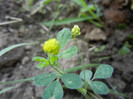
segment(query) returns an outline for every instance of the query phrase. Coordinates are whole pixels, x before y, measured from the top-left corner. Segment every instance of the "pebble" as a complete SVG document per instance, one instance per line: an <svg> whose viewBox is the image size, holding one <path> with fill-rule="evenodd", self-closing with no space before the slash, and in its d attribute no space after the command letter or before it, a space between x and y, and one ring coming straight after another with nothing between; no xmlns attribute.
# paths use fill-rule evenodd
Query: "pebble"
<svg viewBox="0 0 133 99"><path fill-rule="evenodd" d="M107 39L105 34L102 30L98 28L93 28L95 29L91 29L93 30L89 32L91 33L86 33L84 37L85 39L85 40L89 41L90 40L97 40L95 41L101 40L105 41Z"/></svg>
<svg viewBox="0 0 133 99"><path fill-rule="evenodd" d="M23 65L27 63L30 59L28 56L26 56L22 59L22 63Z"/></svg>
<svg viewBox="0 0 133 99"><path fill-rule="evenodd" d="M31 50L32 48L32 46L31 45L27 45L26 47L25 45L25 50Z"/></svg>
<svg viewBox="0 0 133 99"><path fill-rule="evenodd" d="M47 33L42 29L40 29L40 33L44 35L45 34Z"/></svg>

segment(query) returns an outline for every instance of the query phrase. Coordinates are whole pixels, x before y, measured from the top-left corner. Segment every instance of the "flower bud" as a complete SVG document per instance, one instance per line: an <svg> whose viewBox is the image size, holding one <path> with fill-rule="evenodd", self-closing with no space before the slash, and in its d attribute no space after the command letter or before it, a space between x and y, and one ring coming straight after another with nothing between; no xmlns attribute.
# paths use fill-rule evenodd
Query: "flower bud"
<svg viewBox="0 0 133 99"><path fill-rule="evenodd" d="M81 34L80 29L78 25L74 25L74 26L71 31L72 35L72 38L76 38L77 36Z"/></svg>

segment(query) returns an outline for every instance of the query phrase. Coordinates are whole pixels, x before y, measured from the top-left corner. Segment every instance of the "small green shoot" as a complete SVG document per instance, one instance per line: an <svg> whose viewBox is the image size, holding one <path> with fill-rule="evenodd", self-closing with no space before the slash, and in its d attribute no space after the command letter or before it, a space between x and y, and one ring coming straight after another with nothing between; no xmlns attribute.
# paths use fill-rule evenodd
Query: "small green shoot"
<svg viewBox="0 0 133 99"><path fill-rule="evenodd" d="M125 42L125 43L121 49L119 50L118 54L125 55L130 54L131 50L130 49L131 45L127 42Z"/></svg>

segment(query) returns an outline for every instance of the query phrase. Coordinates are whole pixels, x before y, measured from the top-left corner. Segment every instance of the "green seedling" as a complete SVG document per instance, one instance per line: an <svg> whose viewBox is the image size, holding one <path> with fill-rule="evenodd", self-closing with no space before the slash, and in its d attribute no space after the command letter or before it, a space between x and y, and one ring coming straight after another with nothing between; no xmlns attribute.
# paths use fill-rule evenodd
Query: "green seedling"
<svg viewBox="0 0 133 99"><path fill-rule="evenodd" d="M131 50L130 51L131 45L127 42L125 42L125 43L121 49L119 50L118 54L125 55L130 54Z"/></svg>
<svg viewBox="0 0 133 99"><path fill-rule="evenodd" d="M37 56L33 57L33 61L38 61L39 63L37 66L38 69L45 69L46 66L49 66L55 70L55 72L47 73L43 73L35 76L35 77L17 80L15 81L4 82L0 82L0 84L10 84L23 82L28 81L33 81L34 85L39 86L45 86L44 92L42 94L42 98L45 99L62 99L64 94L63 89L64 87L73 90L71 89L75 89L78 91L86 97L86 99L89 99L89 95L94 97L98 97L95 94L105 95L109 93L109 90L106 84L101 81L98 81L98 79L107 79L111 77L113 72L113 67L109 65L105 64L100 64L100 65L96 70L94 74L91 70L88 70L85 68L90 66L90 67L94 65L96 66L98 64L91 64L88 66L85 65L83 61L82 55L79 48L77 41L77 36L80 35L80 29L76 24L73 29L72 28L71 32L69 28L65 28L58 32L57 36L56 38L52 38L44 42L43 47L44 52L47 53L47 57L43 57ZM63 70L63 67L65 66L61 66L58 61L60 57L61 58L71 58L77 54L79 52L81 59L82 66L71 68L67 70ZM76 46L72 46L64 50L62 50L67 44L71 39L74 39L76 43ZM80 74L79 75L75 73L68 73L77 70L81 70ZM89 88L92 88L91 89L94 93L88 91Z"/></svg>
<svg viewBox="0 0 133 99"><path fill-rule="evenodd" d="M73 46L62 51L62 50L69 41L71 39L73 39L77 42L75 43L78 44L76 39L77 36L80 35L80 28L76 25L75 25L71 32L68 28L65 28L58 32L57 37L56 39L50 39L44 43L43 48L43 49L48 55L48 57L47 58L39 57L34 57L33 59L34 61L38 61L40 62L38 66L37 64L37 68L43 69L44 67L49 66L57 71L55 72L57 73L46 73L40 74L34 77L33 80L34 84L38 86L47 86L45 90L44 91L43 96L42 94L43 99L52 99L50 98L58 99L62 99L63 95L63 90L62 85L60 82L61 79L63 83L66 88L72 89L76 89L82 93L86 98L88 97L86 93L87 91L87 87L89 86L91 87L95 94L108 94L109 92L109 90L105 83L98 81L94 81L97 79L105 79L110 78L113 72L113 68L109 65L107 65L103 64L98 67L93 77L91 76L93 75L92 71L88 70L84 70L86 69L83 67L81 72L80 75L78 75L74 73L70 73L64 72L66 71L62 69L63 67L59 65L58 60L60 58L71 58L77 54L77 50L80 53L79 49L78 45L77 46L78 47L77 49L76 46L75 46ZM82 57L81 55L81 59L82 61ZM83 60L82 63L83 65ZM86 85L87 83L87 86ZM84 86L86 87L83 87Z"/></svg>

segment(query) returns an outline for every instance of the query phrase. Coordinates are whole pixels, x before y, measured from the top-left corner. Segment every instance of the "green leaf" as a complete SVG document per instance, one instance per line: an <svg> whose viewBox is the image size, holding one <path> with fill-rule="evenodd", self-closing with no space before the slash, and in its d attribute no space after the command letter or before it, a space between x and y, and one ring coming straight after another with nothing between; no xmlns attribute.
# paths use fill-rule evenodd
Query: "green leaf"
<svg viewBox="0 0 133 99"><path fill-rule="evenodd" d="M43 0L43 5L45 5L45 6L49 3L53 1L51 0Z"/></svg>
<svg viewBox="0 0 133 99"><path fill-rule="evenodd" d="M91 19L95 19L95 18L88 16L84 16L80 17L67 18L60 20L55 20L53 24L53 21L44 22L42 23L46 26L48 26L57 25L55 26L67 24L78 22L79 22ZM77 0L77 1L78 1L79 0Z"/></svg>
<svg viewBox="0 0 133 99"><path fill-rule="evenodd" d="M132 53L131 52L130 47L131 49L131 45L127 42L125 42L122 48L119 50L118 54L125 55Z"/></svg>
<svg viewBox="0 0 133 99"><path fill-rule="evenodd" d="M33 81L35 85L42 86L46 86L52 82L57 76L57 74L53 73L42 73L44 74L40 74L34 77Z"/></svg>
<svg viewBox="0 0 133 99"><path fill-rule="evenodd" d="M39 62L41 63L37 64L37 68L41 69L49 65L49 62L47 61L45 62Z"/></svg>
<svg viewBox="0 0 133 99"><path fill-rule="evenodd" d="M85 81L89 82L92 76L92 71L88 70L85 70L80 73L80 77L84 80L84 73L85 75Z"/></svg>
<svg viewBox="0 0 133 99"><path fill-rule="evenodd" d="M3 92L4 93L14 88L17 88L15 87L9 87L7 88L6 88L0 91L0 96Z"/></svg>
<svg viewBox="0 0 133 99"><path fill-rule="evenodd" d="M51 65L56 65L58 58L58 56L53 56L51 57L50 58L50 62L53 64Z"/></svg>
<svg viewBox="0 0 133 99"><path fill-rule="evenodd" d="M77 74L67 73L66 74L62 74L61 77L62 80L64 84L67 88L74 89L81 88L82 84L82 80L81 79Z"/></svg>
<svg viewBox="0 0 133 99"><path fill-rule="evenodd" d="M30 45L34 43L20 43L22 44L18 44L10 46L0 51L0 56L1 56L6 53L15 48L26 45Z"/></svg>
<svg viewBox="0 0 133 99"><path fill-rule="evenodd" d="M113 70L112 66L104 64L101 64L97 69L94 75L94 78L100 79L98 78L103 79L104 79L108 78L112 76Z"/></svg>
<svg viewBox="0 0 133 99"><path fill-rule="evenodd" d="M118 54L125 55L127 55L131 53L130 47L129 49L127 46L123 46L119 51Z"/></svg>
<svg viewBox="0 0 133 99"><path fill-rule="evenodd" d="M89 9L93 11L96 11L97 6L93 4L89 4L88 6L88 10Z"/></svg>
<svg viewBox="0 0 133 99"><path fill-rule="evenodd" d="M62 30L58 32L57 36L57 40L58 40L60 45L60 49L64 48L64 46L68 43L72 36L70 30L71 29L66 28L62 29Z"/></svg>
<svg viewBox="0 0 133 99"><path fill-rule="evenodd" d="M87 5L84 0L71 0L74 2L81 6L81 7L86 8L87 8Z"/></svg>
<svg viewBox="0 0 133 99"><path fill-rule="evenodd" d="M75 46L71 46L73 47L68 48L62 52L60 54L59 52L59 57L62 58L70 58L76 55L78 50L77 49Z"/></svg>
<svg viewBox="0 0 133 99"><path fill-rule="evenodd" d="M97 81L92 81L90 84L91 87L96 94L100 94L105 95L109 93L109 89L108 88L103 82Z"/></svg>
<svg viewBox="0 0 133 99"><path fill-rule="evenodd" d="M48 60L44 58L39 56L35 56L37 57L33 57L32 60L35 61L46 62Z"/></svg>
<svg viewBox="0 0 133 99"><path fill-rule="evenodd" d="M43 96L42 94L43 99L62 99L63 95L63 90L61 85L59 81L55 81L47 87L44 91Z"/></svg>

